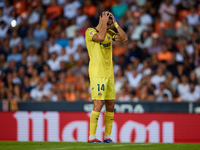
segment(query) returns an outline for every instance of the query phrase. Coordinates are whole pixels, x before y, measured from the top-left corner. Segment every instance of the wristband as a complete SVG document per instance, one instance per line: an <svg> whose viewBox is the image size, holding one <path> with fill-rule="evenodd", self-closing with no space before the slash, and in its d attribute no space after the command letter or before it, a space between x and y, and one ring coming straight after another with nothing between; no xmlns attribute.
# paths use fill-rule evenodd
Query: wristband
<svg viewBox="0 0 200 150"><path fill-rule="evenodd" d="M115 28L117 28L119 26L117 22L114 23Z"/></svg>

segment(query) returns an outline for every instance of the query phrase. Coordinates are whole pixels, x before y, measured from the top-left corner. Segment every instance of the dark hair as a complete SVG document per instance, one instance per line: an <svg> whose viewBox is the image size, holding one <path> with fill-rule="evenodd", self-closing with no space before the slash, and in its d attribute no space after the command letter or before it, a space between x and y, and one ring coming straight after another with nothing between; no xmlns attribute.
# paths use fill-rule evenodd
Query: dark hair
<svg viewBox="0 0 200 150"><path fill-rule="evenodd" d="M189 81L189 84L191 84L195 85L195 82L193 81Z"/></svg>
<svg viewBox="0 0 200 150"><path fill-rule="evenodd" d="M107 11L103 11L100 15L101 18L102 16L102 14ZM112 20L112 17L109 16L109 20ZM106 15L110 15L110 11L109 13Z"/></svg>
<svg viewBox="0 0 200 150"><path fill-rule="evenodd" d="M168 95L167 94L163 94L163 98L164 97L168 98Z"/></svg>

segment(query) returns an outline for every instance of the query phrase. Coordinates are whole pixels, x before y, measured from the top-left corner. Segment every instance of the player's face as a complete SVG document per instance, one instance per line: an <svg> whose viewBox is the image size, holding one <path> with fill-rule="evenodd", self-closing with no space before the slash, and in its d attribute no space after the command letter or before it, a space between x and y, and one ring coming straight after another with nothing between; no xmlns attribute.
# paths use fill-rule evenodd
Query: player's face
<svg viewBox="0 0 200 150"><path fill-rule="evenodd" d="M113 21L112 20L108 20L107 25L107 29L110 29L112 24L113 24Z"/></svg>

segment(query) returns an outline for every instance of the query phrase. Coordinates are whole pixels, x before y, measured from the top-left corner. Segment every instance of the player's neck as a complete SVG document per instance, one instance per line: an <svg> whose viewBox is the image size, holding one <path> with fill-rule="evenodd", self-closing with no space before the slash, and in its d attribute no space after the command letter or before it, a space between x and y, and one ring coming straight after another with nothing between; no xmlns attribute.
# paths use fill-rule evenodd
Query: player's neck
<svg viewBox="0 0 200 150"><path fill-rule="evenodd" d="M100 31L101 27L101 26L100 22L95 28L96 28L96 30Z"/></svg>

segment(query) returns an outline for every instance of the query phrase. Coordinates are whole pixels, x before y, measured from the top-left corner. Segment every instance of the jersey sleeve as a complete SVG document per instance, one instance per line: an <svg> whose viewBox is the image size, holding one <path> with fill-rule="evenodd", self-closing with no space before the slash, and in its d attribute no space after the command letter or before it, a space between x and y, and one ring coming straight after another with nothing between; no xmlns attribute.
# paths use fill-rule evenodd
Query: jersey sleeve
<svg viewBox="0 0 200 150"><path fill-rule="evenodd" d="M93 36L98 33L97 32L96 30L92 28L88 28L86 31L85 36L86 36L86 40L91 41L93 41Z"/></svg>
<svg viewBox="0 0 200 150"><path fill-rule="evenodd" d="M115 40L115 36L118 34L116 32L110 29L108 31L110 35L112 38L112 40Z"/></svg>

